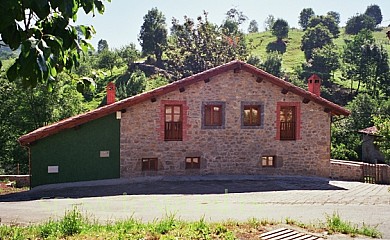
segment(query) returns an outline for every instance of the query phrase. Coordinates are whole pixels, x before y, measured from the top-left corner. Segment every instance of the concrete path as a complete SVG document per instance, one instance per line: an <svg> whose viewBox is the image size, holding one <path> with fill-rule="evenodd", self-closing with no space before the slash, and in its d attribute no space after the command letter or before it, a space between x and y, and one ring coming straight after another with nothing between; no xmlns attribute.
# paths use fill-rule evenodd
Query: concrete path
<svg viewBox="0 0 390 240"><path fill-rule="evenodd" d="M331 215L336 212L344 219L360 225L365 224L377 226L384 235L384 239L390 239L390 197L389 186L354 182L332 181L322 178L298 177L263 177L255 178L251 177L238 177L234 180L198 178L187 181L177 181L182 179L161 179L157 181L128 183L128 180L122 180L82 183L77 186L65 185L60 185L41 187L25 193L14 194L6 196L0 196L0 217L2 222L33 223L63 216L65 210L70 210L75 206L101 221L121 219L132 217L146 221L162 218L167 214L174 214L181 219L192 220L198 220L202 217L211 221L217 221L229 219L244 221L250 218L282 220L290 218L308 223L314 223L325 220L327 215Z"/></svg>

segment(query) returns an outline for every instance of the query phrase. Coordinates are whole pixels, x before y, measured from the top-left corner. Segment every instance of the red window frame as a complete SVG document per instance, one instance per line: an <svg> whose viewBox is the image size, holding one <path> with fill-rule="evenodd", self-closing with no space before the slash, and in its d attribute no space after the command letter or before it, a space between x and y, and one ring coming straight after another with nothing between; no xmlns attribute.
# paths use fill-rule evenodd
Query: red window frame
<svg viewBox="0 0 390 240"><path fill-rule="evenodd" d="M300 140L301 138L300 132L301 130L301 109L300 102L278 102L277 105L276 113L277 117L276 122L276 140L280 140L284 141L291 140L289 141ZM286 122L284 117L286 117L281 114L282 109L286 109L286 107L293 107L295 112L294 116L293 116L292 120L287 121L287 123L283 123L281 122ZM285 129L286 125L288 125L288 130Z"/></svg>

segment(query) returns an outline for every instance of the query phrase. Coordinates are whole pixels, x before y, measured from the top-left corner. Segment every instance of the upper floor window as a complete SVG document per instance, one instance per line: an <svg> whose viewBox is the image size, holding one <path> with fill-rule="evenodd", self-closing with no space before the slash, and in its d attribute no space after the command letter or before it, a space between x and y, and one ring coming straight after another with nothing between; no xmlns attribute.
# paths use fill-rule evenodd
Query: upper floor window
<svg viewBox="0 0 390 240"><path fill-rule="evenodd" d="M164 136L164 140L171 141L181 141L183 138L183 125L182 106L180 105L165 105L165 121Z"/></svg>
<svg viewBox="0 0 390 240"><path fill-rule="evenodd" d="M280 140L296 140L296 122L297 124L296 117L296 107L294 106L283 106L281 107L280 108Z"/></svg>
<svg viewBox="0 0 390 240"><path fill-rule="evenodd" d="M256 105L244 105L243 110L243 125L246 126L260 126L261 122L260 117L260 106Z"/></svg>
<svg viewBox="0 0 390 240"><path fill-rule="evenodd" d="M206 103L203 103L202 114L202 119L203 117L202 123L202 127L205 128L224 128L225 108L225 103L221 102L210 102Z"/></svg>
<svg viewBox="0 0 390 240"><path fill-rule="evenodd" d="M301 123L300 122L301 117L300 102L277 102L277 118L276 125L277 131L276 140L297 140L301 139L300 134Z"/></svg>

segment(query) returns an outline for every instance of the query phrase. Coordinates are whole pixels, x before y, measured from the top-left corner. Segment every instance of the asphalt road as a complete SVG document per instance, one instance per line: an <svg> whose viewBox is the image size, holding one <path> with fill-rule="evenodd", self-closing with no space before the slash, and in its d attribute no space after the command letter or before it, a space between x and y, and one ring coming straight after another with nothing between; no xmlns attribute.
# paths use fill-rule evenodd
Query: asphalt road
<svg viewBox="0 0 390 240"><path fill-rule="evenodd" d="M263 177L235 177L232 181L222 177L216 179L206 178L199 178L183 179L175 178L146 182L128 182L128 180L116 180L80 183L73 185L67 184L42 187L23 193L0 196L0 217L2 223L19 223L24 224L41 222L49 219L62 217L66 210L70 210L75 206L89 216L103 222L132 217L146 221L152 221L174 213L178 218L186 220L198 220L203 217L207 220L218 221L229 219L244 221L250 218L281 220L289 218L308 223L324 222L327 216L337 212L343 219L359 225L366 224L378 227L385 239L390 239L390 197L389 186L354 182L336 181L322 178L300 177Z"/></svg>

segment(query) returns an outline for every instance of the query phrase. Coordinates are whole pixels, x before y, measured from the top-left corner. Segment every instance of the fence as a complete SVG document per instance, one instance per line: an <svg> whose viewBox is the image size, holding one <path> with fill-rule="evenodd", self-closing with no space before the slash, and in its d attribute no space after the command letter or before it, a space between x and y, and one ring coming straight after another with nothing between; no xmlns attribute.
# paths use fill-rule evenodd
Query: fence
<svg viewBox="0 0 390 240"><path fill-rule="evenodd" d="M348 161L338 160L331 159L331 171L330 178L340 180L360 181L369 183L390 184L390 166L385 164L374 164L359 162Z"/></svg>

